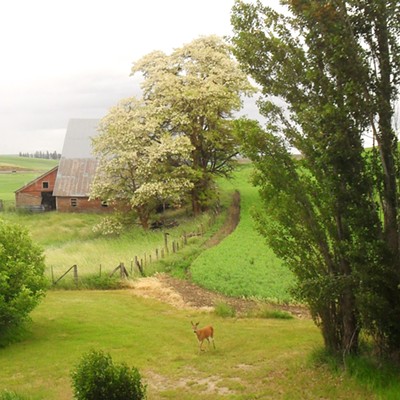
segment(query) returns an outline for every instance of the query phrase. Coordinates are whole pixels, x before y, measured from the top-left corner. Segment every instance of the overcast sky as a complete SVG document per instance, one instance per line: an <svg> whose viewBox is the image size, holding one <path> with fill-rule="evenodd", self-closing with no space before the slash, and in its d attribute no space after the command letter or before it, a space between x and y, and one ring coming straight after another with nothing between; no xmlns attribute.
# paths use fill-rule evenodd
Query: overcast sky
<svg viewBox="0 0 400 400"><path fill-rule="evenodd" d="M153 50L161 50L167 53L203 35L215 34L222 36L231 34L230 13L234 0L148 0L144 1L124 0L12 0L0 2L0 35L1 51L0 74L0 154L17 154L21 152L33 152L37 150L61 152L68 120L72 118L100 118L122 98L138 94L138 83L136 78L130 77L131 64ZM251 116L252 106L245 112Z"/></svg>

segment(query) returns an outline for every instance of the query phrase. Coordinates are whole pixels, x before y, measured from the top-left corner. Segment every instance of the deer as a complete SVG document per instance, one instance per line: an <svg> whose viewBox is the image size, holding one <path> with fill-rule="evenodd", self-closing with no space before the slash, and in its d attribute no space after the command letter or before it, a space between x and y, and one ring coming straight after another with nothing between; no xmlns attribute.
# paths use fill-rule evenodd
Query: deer
<svg viewBox="0 0 400 400"><path fill-rule="evenodd" d="M210 339L211 339L214 349L216 348L215 345L213 336L214 332L214 328L210 325L205 327L201 329L198 329L199 322L196 323L196 324L191 321L193 331L196 335L199 343L199 352L204 351L202 347L203 341L207 340L210 345Z"/></svg>

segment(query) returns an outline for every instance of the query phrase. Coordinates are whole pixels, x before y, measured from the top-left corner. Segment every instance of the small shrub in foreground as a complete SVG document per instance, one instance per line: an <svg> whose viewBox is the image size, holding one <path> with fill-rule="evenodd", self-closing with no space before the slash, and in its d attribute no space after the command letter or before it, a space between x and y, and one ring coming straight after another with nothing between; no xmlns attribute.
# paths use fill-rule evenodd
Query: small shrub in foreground
<svg viewBox="0 0 400 400"><path fill-rule="evenodd" d="M92 351L84 355L74 371L71 373L73 385L74 398L78 400L141 400L146 398L146 386L142 384L140 372L134 367L130 368L125 364L114 364L110 355L99 351L92 350Z"/></svg>
<svg viewBox="0 0 400 400"><path fill-rule="evenodd" d="M6 390L0 394L0 400L28 400L28 398L20 395L14 392L11 392Z"/></svg>

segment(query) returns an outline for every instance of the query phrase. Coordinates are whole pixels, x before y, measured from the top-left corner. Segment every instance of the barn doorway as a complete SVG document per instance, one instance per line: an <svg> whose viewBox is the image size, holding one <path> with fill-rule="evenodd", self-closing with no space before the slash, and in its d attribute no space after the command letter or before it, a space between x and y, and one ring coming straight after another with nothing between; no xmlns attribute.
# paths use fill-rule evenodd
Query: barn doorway
<svg viewBox="0 0 400 400"><path fill-rule="evenodd" d="M44 208L45 211L55 210L56 208L56 199L53 195L53 192L41 192L41 195L42 199L41 204Z"/></svg>

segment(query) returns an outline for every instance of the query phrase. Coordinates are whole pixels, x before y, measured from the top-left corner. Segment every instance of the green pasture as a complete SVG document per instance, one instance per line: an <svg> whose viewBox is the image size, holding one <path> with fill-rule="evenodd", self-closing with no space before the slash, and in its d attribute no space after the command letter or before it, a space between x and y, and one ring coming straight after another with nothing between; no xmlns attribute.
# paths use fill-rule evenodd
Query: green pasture
<svg viewBox="0 0 400 400"><path fill-rule="evenodd" d="M0 198L3 202L4 209L8 210L15 208L15 191L22 187L47 171L48 171L57 165L59 161L52 160L38 159L4 155L0 155ZM2 167L6 168L6 170L2 172ZM11 172L15 170L17 172Z"/></svg>
<svg viewBox="0 0 400 400"><path fill-rule="evenodd" d="M51 160L36 158L20 157L16 155L0 155L0 166L5 165L9 166L13 169L12 167L23 168L27 170L31 170L45 172L49 170L58 165L59 161L57 160Z"/></svg>
<svg viewBox="0 0 400 400"><path fill-rule="evenodd" d="M287 302L291 300L289 290L295 281L292 274L266 245L265 240L257 233L251 212L254 207L260 207L260 199L256 188L250 185L249 179L252 169L250 165L239 168L232 180L220 182L223 191L231 192L236 189L240 191L241 197L241 206L240 221L235 231L221 242L218 246L209 249L201 253L191 266L192 277L195 282L209 289L233 296L242 297L255 297L280 302Z"/></svg>
<svg viewBox="0 0 400 400"><path fill-rule="evenodd" d="M144 381L148 386L148 399L203 399L347 399L356 400L388 398L379 396L370 388L340 371L333 372L325 365L315 364L309 356L321 345L321 338L318 330L310 320L238 319L222 318L215 315L191 310L178 310L157 301L135 297L130 290L117 291L51 291L32 315L32 322L27 331L19 341L0 350L0 390L14 391L28 399L65 400L72 398L70 373L84 353L92 349L108 351L116 362L124 362L139 369ZM214 324L216 349L205 347L206 351L199 355L197 342L190 325L191 320ZM388 393L400 388L398 383L393 383L382 389L378 393Z"/></svg>
<svg viewBox="0 0 400 400"><path fill-rule="evenodd" d="M156 268L160 267L160 263L156 264L156 248L161 261L161 249L164 249L165 241L164 233L168 233L167 244L172 255L172 241L178 242L181 246L179 251L184 254L184 251L200 245L219 225L224 218L222 214L214 226L209 227L209 218L206 214L196 218L187 218L183 211L183 216L179 216L179 226L166 230L143 231L138 225L128 228L119 236L105 237L98 233L93 233L93 227L101 221L104 216L97 214L65 213L50 212L37 214L25 213L4 213L1 217L9 221L24 226L30 233L33 240L41 246L44 250L47 269L46 273L50 280L52 272L55 279L59 277L73 265L77 265L79 276L94 274L108 274L121 263L137 277L139 273L137 269L133 264L135 259L142 260L147 274L154 273ZM182 237L184 232L188 233L197 232L202 226L205 231L204 237L196 236L189 239L184 249L182 247ZM72 274L70 274L62 281L72 281ZM168 261L166 251L164 251L164 261ZM178 252L175 258L179 257Z"/></svg>

